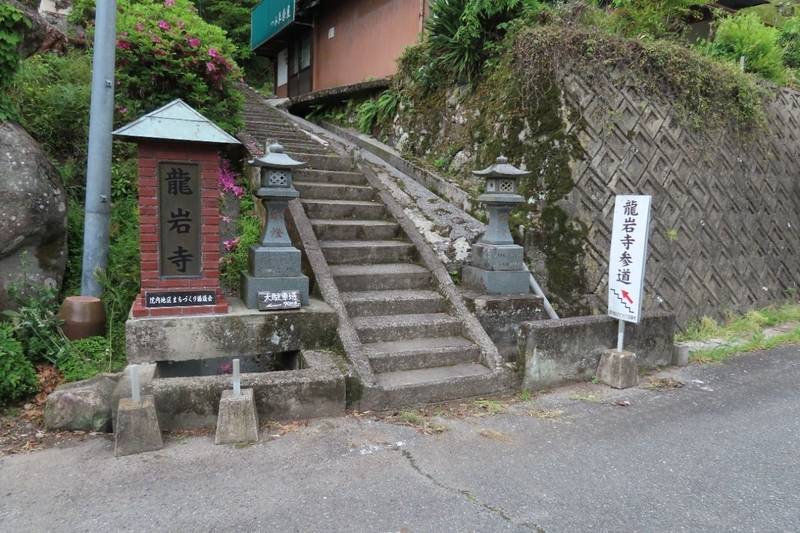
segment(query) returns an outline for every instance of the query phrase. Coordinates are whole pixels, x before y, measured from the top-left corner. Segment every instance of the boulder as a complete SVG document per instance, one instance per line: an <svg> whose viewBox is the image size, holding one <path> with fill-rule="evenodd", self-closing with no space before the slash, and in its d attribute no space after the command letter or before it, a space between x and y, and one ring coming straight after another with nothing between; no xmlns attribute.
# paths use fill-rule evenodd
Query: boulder
<svg viewBox="0 0 800 533"><path fill-rule="evenodd" d="M50 430L59 430L105 432L111 432L112 426L112 396L120 374L102 374L88 380L61 385L47 397L44 416L45 426Z"/></svg>
<svg viewBox="0 0 800 533"><path fill-rule="evenodd" d="M67 207L65 191L59 174L37 142L19 125L9 122L0 122L0 310L12 307L7 291L9 285L25 280L31 284L59 287L63 278L67 256Z"/></svg>

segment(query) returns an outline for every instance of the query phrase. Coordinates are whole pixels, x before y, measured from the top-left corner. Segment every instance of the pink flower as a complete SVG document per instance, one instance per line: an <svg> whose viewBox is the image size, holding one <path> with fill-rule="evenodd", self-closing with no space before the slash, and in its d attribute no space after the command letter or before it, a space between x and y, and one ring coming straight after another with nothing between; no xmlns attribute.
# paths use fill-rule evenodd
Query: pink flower
<svg viewBox="0 0 800 533"><path fill-rule="evenodd" d="M190 47L195 48L199 47L201 43L200 39L193 37L188 38L188 43Z"/></svg>
<svg viewBox="0 0 800 533"><path fill-rule="evenodd" d="M170 25L167 21L163 20L159 20L158 25L159 28L166 31L167 30L169 30L171 26Z"/></svg>
<svg viewBox="0 0 800 533"><path fill-rule="evenodd" d="M144 25L140 22L135 25L135 29L140 32L144 30Z"/></svg>
<svg viewBox="0 0 800 533"><path fill-rule="evenodd" d="M164 6L166 7L170 7L174 6L175 2L175 0L164 0Z"/></svg>
<svg viewBox="0 0 800 533"><path fill-rule="evenodd" d="M157 35L153 35L151 36L153 44L157 44L161 43L161 39Z"/></svg>
<svg viewBox="0 0 800 533"><path fill-rule="evenodd" d="M238 246L240 239L238 236L237 238L223 241L224 246L226 250L227 251L234 251Z"/></svg>
<svg viewBox="0 0 800 533"><path fill-rule="evenodd" d="M220 55L218 51L214 48L209 48L208 52L210 57L215 58L220 57Z"/></svg>
<svg viewBox="0 0 800 533"><path fill-rule="evenodd" d="M117 41L117 48L120 49L127 50L131 49L131 44L128 42L121 39Z"/></svg>
<svg viewBox="0 0 800 533"><path fill-rule="evenodd" d="M214 63L210 62L206 62L206 68L207 72L211 73L216 71L216 66Z"/></svg>

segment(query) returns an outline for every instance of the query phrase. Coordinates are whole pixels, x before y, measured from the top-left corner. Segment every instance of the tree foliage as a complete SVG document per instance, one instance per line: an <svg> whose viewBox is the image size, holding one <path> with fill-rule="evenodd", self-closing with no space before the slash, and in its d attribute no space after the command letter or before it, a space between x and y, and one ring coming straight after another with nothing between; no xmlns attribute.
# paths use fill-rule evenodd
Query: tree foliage
<svg viewBox="0 0 800 533"><path fill-rule="evenodd" d="M23 38L23 30L30 24L21 11L6 3L0 3L0 121L15 117L12 107L6 95L6 89L17 68L19 60L18 48Z"/></svg>
<svg viewBox="0 0 800 533"><path fill-rule="evenodd" d="M241 77L241 72L234 60L237 49L222 29L203 20L191 0L118 0L116 79L117 121L127 121L155 109L176 98L180 98L225 129L234 132L241 126L240 116L243 100L236 85ZM72 17L78 22L89 25L93 19L94 0L76 0Z"/></svg>

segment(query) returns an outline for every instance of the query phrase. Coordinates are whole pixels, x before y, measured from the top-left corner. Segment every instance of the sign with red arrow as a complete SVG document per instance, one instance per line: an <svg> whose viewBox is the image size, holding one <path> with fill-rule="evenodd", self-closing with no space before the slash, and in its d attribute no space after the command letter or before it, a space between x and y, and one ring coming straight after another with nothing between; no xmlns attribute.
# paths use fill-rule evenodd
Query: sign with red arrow
<svg viewBox="0 0 800 533"><path fill-rule="evenodd" d="M623 195L616 196L613 227L610 251L608 284L609 288L608 315L623 321L636 323L640 321L648 246L651 200L651 196L638 196Z"/></svg>

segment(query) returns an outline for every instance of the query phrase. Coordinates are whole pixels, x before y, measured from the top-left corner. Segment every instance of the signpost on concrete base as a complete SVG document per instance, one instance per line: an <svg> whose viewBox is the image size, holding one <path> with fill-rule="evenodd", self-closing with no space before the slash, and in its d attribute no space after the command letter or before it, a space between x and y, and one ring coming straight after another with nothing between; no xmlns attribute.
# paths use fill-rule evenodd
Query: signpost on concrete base
<svg viewBox="0 0 800 533"><path fill-rule="evenodd" d="M608 288L608 315L619 320L616 351L610 351L603 355L598 370L598 375L602 381L616 388L625 388L636 384L638 373L636 369L636 356L624 351L625 327L626 322L640 323L649 235L651 197L638 195L620 195L616 196L609 262Z"/></svg>

